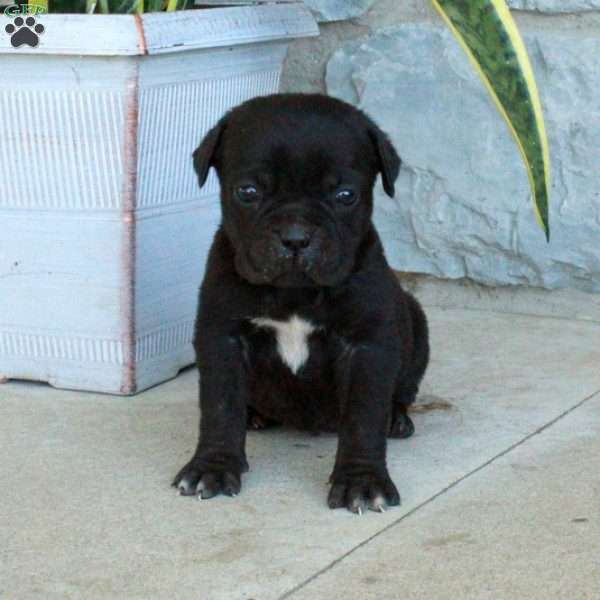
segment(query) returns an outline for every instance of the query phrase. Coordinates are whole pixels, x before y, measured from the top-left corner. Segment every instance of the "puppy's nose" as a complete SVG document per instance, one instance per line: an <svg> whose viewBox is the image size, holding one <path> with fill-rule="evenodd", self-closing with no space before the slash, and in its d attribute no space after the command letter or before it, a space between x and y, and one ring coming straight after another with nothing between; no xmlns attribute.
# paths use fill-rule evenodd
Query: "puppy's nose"
<svg viewBox="0 0 600 600"><path fill-rule="evenodd" d="M307 248L310 244L312 236L312 232L305 226L298 224L292 224L282 229L277 232L279 236L281 243L285 248L294 252L298 252Z"/></svg>

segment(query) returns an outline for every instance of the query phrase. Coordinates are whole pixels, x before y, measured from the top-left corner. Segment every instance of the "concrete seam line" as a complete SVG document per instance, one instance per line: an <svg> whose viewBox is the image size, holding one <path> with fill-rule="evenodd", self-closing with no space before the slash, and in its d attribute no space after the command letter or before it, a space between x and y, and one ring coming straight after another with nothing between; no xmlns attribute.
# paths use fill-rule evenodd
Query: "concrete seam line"
<svg viewBox="0 0 600 600"><path fill-rule="evenodd" d="M429 498L419 504L405 514L361 542L297 585L280 596L277 600L285 600L311 583L336 566L349 556L383 534L448 492L470 477L476 474L501 458L527 442L534 437L542 433L598 395L600 399L600 389L592 393L556 417L494 456L450 484Z"/></svg>

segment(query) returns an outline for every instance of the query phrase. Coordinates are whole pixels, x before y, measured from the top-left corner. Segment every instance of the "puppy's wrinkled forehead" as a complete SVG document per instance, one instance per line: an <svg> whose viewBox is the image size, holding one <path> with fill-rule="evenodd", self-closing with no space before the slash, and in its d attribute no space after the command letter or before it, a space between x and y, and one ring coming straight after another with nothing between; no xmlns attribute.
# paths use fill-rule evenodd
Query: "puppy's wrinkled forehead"
<svg viewBox="0 0 600 600"><path fill-rule="evenodd" d="M223 188L223 183L231 184L233 179L244 169L257 171L284 172L288 180L294 180L294 173L302 173L305 181L317 179L330 172L340 180L344 178L342 171L347 169L364 190L372 185L377 174L381 172L384 191L392 198L395 192L394 183L398 175L401 161L388 137L366 114L345 102L321 95L284 94L254 98L231 110L207 133L192 156L200 187L205 184L210 167L215 167Z"/></svg>
<svg viewBox="0 0 600 600"><path fill-rule="evenodd" d="M340 115L288 110L275 112L253 110L251 115L241 111L233 115L224 134L224 155L229 168L237 169L265 168L274 173L285 171L288 177L298 176L319 178L337 170L354 169L363 170L376 167L371 144L366 130L347 121Z"/></svg>

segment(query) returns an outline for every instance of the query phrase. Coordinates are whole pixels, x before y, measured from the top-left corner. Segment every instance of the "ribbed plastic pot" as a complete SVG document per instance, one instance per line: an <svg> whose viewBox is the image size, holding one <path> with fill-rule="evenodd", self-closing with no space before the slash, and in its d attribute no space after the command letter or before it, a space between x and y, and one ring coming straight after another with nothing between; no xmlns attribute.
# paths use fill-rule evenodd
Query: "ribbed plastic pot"
<svg viewBox="0 0 600 600"><path fill-rule="evenodd" d="M0 380L14 378L45 381L56 387L130 395L173 377L194 359L192 339L198 292L208 249L220 218L217 181L213 173L207 186L199 191L190 156L202 137L227 109L253 96L276 92L289 39L319 34L311 13L300 3L283 3L141 15L44 15L36 18L45 27L37 47L13 47L1 24L0 51L3 74L0 95Z"/></svg>

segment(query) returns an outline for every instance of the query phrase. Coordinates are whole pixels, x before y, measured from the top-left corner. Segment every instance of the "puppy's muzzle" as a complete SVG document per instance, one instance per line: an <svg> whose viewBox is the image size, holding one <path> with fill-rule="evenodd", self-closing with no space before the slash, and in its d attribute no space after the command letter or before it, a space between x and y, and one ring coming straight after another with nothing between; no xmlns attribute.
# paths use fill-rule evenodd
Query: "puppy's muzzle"
<svg viewBox="0 0 600 600"><path fill-rule="evenodd" d="M258 283L268 283L281 287L289 287L326 285L331 275L335 273L339 262L339 249L334 232L318 222L318 215L308 216L288 209L271 215L261 223L255 234L249 241L246 254L240 253L237 258L238 271L250 281Z"/></svg>

